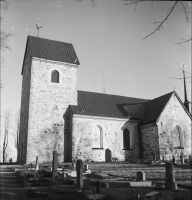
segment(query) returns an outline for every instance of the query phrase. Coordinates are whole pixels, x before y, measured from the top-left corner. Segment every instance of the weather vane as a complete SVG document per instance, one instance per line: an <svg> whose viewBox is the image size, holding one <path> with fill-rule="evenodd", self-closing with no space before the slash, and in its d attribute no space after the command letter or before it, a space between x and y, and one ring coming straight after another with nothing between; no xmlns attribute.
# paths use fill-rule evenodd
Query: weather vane
<svg viewBox="0 0 192 200"><path fill-rule="evenodd" d="M44 27L39 25L41 24L40 23L38 18L38 23L36 25L37 31L38 29L37 37L39 37L39 29Z"/></svg>

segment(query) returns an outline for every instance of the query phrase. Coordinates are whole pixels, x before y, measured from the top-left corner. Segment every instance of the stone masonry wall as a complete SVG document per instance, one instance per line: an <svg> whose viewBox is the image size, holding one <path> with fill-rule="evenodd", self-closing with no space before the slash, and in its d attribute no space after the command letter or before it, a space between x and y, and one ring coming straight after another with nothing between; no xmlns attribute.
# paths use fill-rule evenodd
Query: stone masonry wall
<svg viewBox="0 0 192 200"><path fill-rule="evenodd" d="M30 90L31 71L31 59L30 57L26 57L24 64L22 82L22 94L21 99L20 118L20 123L19 142L19 148L18 161L21 163L25 163L26 161L27 143L27 138L28 124L29 108ZM27 49L26 51L26 55L27 53L29 49ZM23 151L22 148L22 143L23 145Z"/></svg>
<svg viewBox="0 0 192 200"><path fill-rule="evenodd" d="M64 162L64 121L63 116L69 104L77 105L77 65L72 65L65 63L56 62L42 59L33 58L32 60L31 79L30 96L29 117L28 136L27 147L27 163L35 162L36 156L39 156L39 163L52 161L52 154L54 149L56 149L58 153L58 162ZM51 83L51 72L56 69L59 73L59 83Z"/></svg>
<svg viewBox="0 0 192 200"><path fill-rule="evenodd" d="M105 161L105 151L107 148L111 150L112 157L116 157L121 161L125 161L125 159L138 158L139 154L138 138L137 123L133 122L127 122L126 124L127 119L117 119L97 117L86 116L88 117L80 116L73 116L72 122L73 126L72 130L72 160L82 159L84 161ZM129 128L134 136L133 139L133 150L123 150L123 128ZM93 148L93 135L94 129L98 126L102 128L103 136L103 148L99 149Z"/></svg>
<svg viewBox="0 0 192 200"><path fill-rule="evenodd" d="M181 152L186 156L188 157L191 152L191 120L185 111L175 95L173 95L169 101L169 102L165 108L159 119L157 123L158 127L159 136L160 148L160 155L162 160L163 155L165 159L168 160L172 159L172 156L175 156L178 160ZM184 146L184 150L180 150L174 149L176 143L177 145L178 143L178 137L175 136L175 134L174 130L176 126L179 126L181 130L182 134L183 142Z"/></svg>
<svg viewBox="0 0 192 200"><path fill-rule="evenodd" d="M150 124L148 125L143 126L140 128L141 138L141 144L142 158L147 159L153 159L155 155L158 159L159 157L159 149L158 132L158 128L156 124Z"/></svg>

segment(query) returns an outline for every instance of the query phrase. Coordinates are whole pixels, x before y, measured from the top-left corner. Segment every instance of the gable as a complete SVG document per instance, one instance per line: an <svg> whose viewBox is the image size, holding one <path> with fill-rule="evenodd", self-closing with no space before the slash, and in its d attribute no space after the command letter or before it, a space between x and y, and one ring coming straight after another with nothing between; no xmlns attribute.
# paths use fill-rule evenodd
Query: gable
<svg viewBox="0 0 192 200"><path fill-rule="evenodd" d="M167 103L157 120L157 124L158 123L162 121L165 121L166 118L166 121L169 117L169 120L174 120L176 123L184 120L184 121L188 120L190 123L191 119L191 115L190 114L185 107L178 95L174 92L170 99Z"/></svg>

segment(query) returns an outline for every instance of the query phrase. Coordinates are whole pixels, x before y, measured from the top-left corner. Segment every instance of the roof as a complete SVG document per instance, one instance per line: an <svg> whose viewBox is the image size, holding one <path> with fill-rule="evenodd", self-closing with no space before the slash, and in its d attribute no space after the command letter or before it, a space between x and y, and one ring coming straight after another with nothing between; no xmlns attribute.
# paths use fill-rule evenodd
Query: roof
<svg viewBox="0 0 192 200"><path fill-rule="evenodd" d="M65 62L78 65L80 64L75 51L72 44L58 41L41 38L32 36L28 36L27 41L23 63L22 72L23 72L24 63L26 56L34 57L52 60L55 61Z"/></svg>
<svg viewBox="0 0 192 200"><path fill-rule="evenodd" d="M174 92L170 92L170 93L164 95L149 101L143 104L143 119L142 124L145 124L156 121L157 119L160 115L164 108L168 102L170 98Z"/></svg>
<svg viewBox="0 0 192 200"><path fill-rule="evenodd" d="M141 105L149 100L144 99L129 97L114 95L99 93L82 91L78 91L78 106L72 105L70 105L71 108L73 113L76 114L86 115L103 116L119 118L130 118L130 113L128 112L131 108L131 115L135 117L136 118L138 118L138 114L136 114L141 112L139 111L138 110L138 106L133 106L139 104ZM126 107L127 109L124 108ZM129 107L130 109L127 108Z"/></svg>
<svg viewBox="0 0 192 200"><path fill-rule="evenodd" d="M136 119L141 120L141 125L147 124L149 123L156 122L172 95L175 94L181 104L186 112L191 119L191 116L187 110L179 97L175 91L169 93L154 99L150 100L137 98L129 97L114 95L99 93L82 91L78 91L78 105L71 105L69 106L74 114L109 117L117 118L121 118Z"/></svg>

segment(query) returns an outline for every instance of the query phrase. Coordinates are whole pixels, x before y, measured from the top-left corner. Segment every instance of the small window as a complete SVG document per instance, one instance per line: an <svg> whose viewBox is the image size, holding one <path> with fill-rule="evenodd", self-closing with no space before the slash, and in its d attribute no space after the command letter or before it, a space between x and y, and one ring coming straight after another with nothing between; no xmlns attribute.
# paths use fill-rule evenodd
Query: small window
<svg viewBox="0 0 192 200"><path fill-rule="evenodd" d="M59 72L55 70L53 72L52 70L51 77L51 82L55 83L59 83Z"/></svg>
<svg viewBox="0 0 192 200"><path fill-rule="evenodd" d="M103 132L101 127L100 126L96 126L98 127L95 127L93 135L93 148L103 148Z"/></svg>
<svg viewBox="0 0 192 200"><path fill-rule="evenodd" d="M131 149L131 137L129 129L124 129L123 132L123 141L124 149Z"/></svg>

